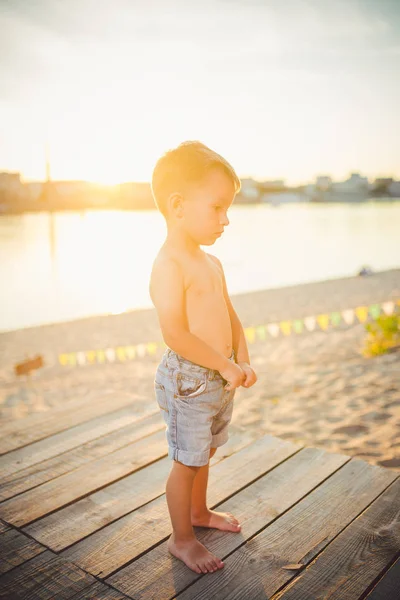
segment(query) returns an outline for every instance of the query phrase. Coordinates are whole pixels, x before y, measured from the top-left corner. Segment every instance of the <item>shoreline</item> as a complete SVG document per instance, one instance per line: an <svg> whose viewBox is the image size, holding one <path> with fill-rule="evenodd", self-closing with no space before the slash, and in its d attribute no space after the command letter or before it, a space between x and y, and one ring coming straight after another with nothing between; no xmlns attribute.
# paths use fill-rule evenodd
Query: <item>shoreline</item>
<svg viewBox="0 0 400 600"><path fill-rule="evenodd" d="M302 318L308 315L346 309L368 303L381 302L400 297L400 268L373 272L367 276L348 276L234 294L230 297L244 327L254 326L263 323L286 319ZM103 346L133 344L161 339L155 307L135 309L117 314L100 314L69 320L4 331L0 331L0 358L4 358L1 349L8 345L9 352L15 345L26 344L29 349L34 343L44 347L50 339L57 352L66 352L91 348L98 338L104 338ZM63 347L58 342L60 337L66 339ZM42 335L47 338L44 346L40 339ZM109 336L110 332L116 343L111 343ZM76 346L76 339L81 340L80 348ZM107 333L106 340L102 335L103 331ZM85 348L81 346L86 343ZM60 349L65 346L65 350Z"/></svg>
<svg viewBox="0 0 400 600"><path fill-rule="evenodd" d="M307 196L306 194L297 188L287 188L289 189L272 191L268 194L272 200L264 200L250 201L239 198L235 199L235 205L244 206L250 206L267 205L273 207L290 204L309 204L322 206L327 205L348 204L357 205L369 202L393 202L400 201L400 195L370 195L339 192L333 192L328 198L317 196L315 198ZM126 201L116 205L114 200L114 204L100 204L96 205L90 204L72 204L61 206L56 203L45 206L41 205L33 206L29 204L16 208L15 205L8 205L9 210L0 211L0 217L17 216L28 214L70 212L83 212L95 210L104 211L116 210L123 211L157 211L157 209L151 196L145 203L141 204L142 200L133 197L131 201L140 202L136 207L126 203ZM298 199L290 201L279 201L279 196L284 196L287 195L296 195Z"/></svg>

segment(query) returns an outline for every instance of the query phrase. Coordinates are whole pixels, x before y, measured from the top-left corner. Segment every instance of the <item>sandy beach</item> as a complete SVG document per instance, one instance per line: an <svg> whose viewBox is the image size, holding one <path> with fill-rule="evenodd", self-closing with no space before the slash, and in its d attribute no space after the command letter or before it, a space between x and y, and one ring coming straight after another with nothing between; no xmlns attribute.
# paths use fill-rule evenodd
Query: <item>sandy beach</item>
<svg viewBox="0 0 400 600"><path fill-rule="evenodd" d="M323 331L305 332L249 344L251 362L258 376L258 382L250 389L239 388L236 393L231 433L251 432L254 438L268 433L306 445L359 457L371 463L400 471L400 350L369 359L360 354L366 337L365 324L358 324ZM73 400L91 403L105 395L130 395L139 413L156 409L153 388L153 377L161 354L128 361L78 367L62 367L57 360L58 353L162 340L155 310L151 309L20 330L0 334L0 414L3 423L26 418L30 415ZM285 319L291 319L400 299L400 269L392 269L364 277L350 277L232 296L232 301L245 327ZM45 367L37 371L28 382L16 378L13 371L14 363L39 353L45 357ZM223 446L216 454L223 454Z"/></svg>

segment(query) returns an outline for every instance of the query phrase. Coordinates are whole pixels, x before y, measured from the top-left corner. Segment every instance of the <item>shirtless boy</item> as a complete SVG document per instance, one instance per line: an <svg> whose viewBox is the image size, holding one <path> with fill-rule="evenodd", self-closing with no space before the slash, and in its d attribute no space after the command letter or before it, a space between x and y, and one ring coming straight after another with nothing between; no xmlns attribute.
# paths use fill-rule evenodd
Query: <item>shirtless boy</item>
<svg viewBox="0 0 400 600"><path fill-rule="evenodd" d="M251 365L243 328L229 298L223 268L218 258L202 250L199 245L213 245L229 222L227 213L240 187L240 181L230 164L222 157L200 142L188 141L165 153L156 163L152 178L152 192L157 207L166 219L167 236L154 261L149 286L151 298L156 309L163 337L167 348L157 369L154 382L156 398L167 427L168 455L174 461L166 485L166 497L173 531L167 543L168 551L197 573L215 572L224 566L223 561L207 549L195 536L193 525L240 532L240 524L232 514L210 510L206 505L209 459L228 438L228 425L231 419L235 391L238 386L251 387L258 379Z"/></svg>

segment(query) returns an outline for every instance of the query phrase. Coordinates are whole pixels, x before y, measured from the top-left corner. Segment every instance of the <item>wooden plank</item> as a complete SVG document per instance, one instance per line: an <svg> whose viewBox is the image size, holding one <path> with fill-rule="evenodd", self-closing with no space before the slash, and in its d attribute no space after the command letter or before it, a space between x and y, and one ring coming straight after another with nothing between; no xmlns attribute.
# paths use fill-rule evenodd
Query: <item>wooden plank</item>
<svg viewBox="0 0 400 600"><path fill-rule="evenodd" d="M114 432L133 423L138 423L144 419L151 419L156 413L144 416L135 414L131 406L90 420L38 441L0 456L0 483L7 482L14 474L83 445L89 442Z"/></svg>
<svg viewBox="0 0 400 600"><path fill-rule="evenodd" d="M387 600L400 598L400 558L395 562L391 567L380 579L376 584L370 593L366 596L365 600Z"/></svg>
<svg viewBox="0 0 400 600"><path fill-rule="evenodd" d="M169 532L171 526L165 496L164 495L141 508L111 524L66 550L62 554L92 573L104 578L143 552L151 546L162 541ZM208 501L211 506L222 501L242 487L246 486L272 468L296 452L300 446L271 436L265 436L261 439L210 468Z"/></svg>
<svg viewBox="0 0 400 600"><path fill-rule="evenodd" d="M72 600L131 600L125 595L120 592L109 587L101 582L96 582L96 583L75 595L74 595Z"/></svg>
<svg viewBox="0 0 400 600"><path fill-rule="evenodd" d="M69 503L77 500L111 483L164 456L166 451L165 436L165 430L163 429L155 433L132 443L102 458L92 461L88 464L10 499L0 504L0 515L4 520L17 526L23 526Z"/></svg>
<svg viewBox="0 0 400 600"><path fill-rule="evenodd" d="M398 553L400 546L400 479L398 478L391 486L339 535L306 571L302 574L286 589L276 597L285 600L307 600L311 597L321 597L322 594L332 600L353 600L360 597L379 574L391 561Z"/></svg>
<svg viewBox="0 0 400 600"><path fill-rule="evenodd" d="M0 520L0 535L5 532L10 530L11 528L8 524Z"/></svg>
<svg viewBox="0 0 400 600"><path fill-rule="evenodd" d="M391 483L396 476L394 472L367 463L358 459L353 459L330 478L269 526L224 560L224 568L208 577L194 574L198 580L180 595L179 600L215 598L216 600L247 597L257 600L280 597L278 591L297 575L299 571L314 561L318 554L325 548L322 556L329 552L330 562L324 561L325 571L320 573L325 583L314 595L312 586L304 586L304 594L298 594L297 583L293 590L293 595L289 597L298 600L309 600L313 598L334 598L345 600L346 596L336 596L328 585L335 567L335 563L342 555L341 551L334 554L329 551L339 533L350 528L349 523L357 522L365 512L365 508ZM284 569L288 565L302 565L301 569L291 570ZM229 510L238 505L228 502L223 507ZM321 557L318 558L306 572L310 571ZM360 596L354 594L348 597L354 600ZM352 547L351 553L354 554L356 548ZM215 551L214 545L209 549Z"/></svg>
<svg viewBox="0 0 400 600"><path fill-rule="evenodd" d="M23 529L41 542L55 551L60 551L83 538L163 494L165 490L165 483L171 468L171 459L166 457L93 494L39 520ZM232 434L224 447L224 457L228 456L255 441L249 433L241 433L236 436ZM218 452L211 458L218 463Z"/></svg>
<svg viewBox="0 0 400 600"><path fill-rule="evenodd" d="M166 428L160 415L156 414L135 421L131 424L104 435L40 463L34 463L45 454L55 452L50 445L54 436L13 452L2 457L12 459L12 466L9 470L14 472L2 479L0 487L0 499L5 500L81 467L86 464L109 454L141 438ZM17 472L21 450L25 453L31 452L32 459L26 456L26 462L33 462L32 466ZM46 448L41 448L37 452L37 446L46 443ZM74 428L59 435L69 434Z"/></svg>
<svg viewBox="0 0 400 600"><path fill-rule="evenodd" d="M65 416L83 407L87 407L102 403L109 403L114 394L110 392L103 394L96 391L93 395L81 397L75 400L68 400L63 403L51 407L47 410L30 414L22 418L13 419L1 426L0 440L18 434L22 433L26 430L33 427L38 427L49 420L53 420L55 416L62 420ZM139 397L135 394L126 394L116 391L115 395L129 397L130 401L128 404L136 404L135 401Z"/></svg>
<svg viewBox="0 0 400 600"><path fill-rule="evenodd" d="M196 537L211 551L224 558L244 544L247 539L257 534L327 478L332 478L337 470L351 459L347 456L329 453L321 449L305 448L237 493L228 500L218 505L217 511L231 511L238 519L242 526L240 533L226 532L215 529L195 527ZM159 600L172 597L198 579L199 575L192 571L181 561L172 556L169 552L165 541L110 577L106 581L136 599L153 598ZM243 593L238 598L251 598ZM212 598L216 592L213 588L213 593L207 597ZM263 462L259 455L258 462Z"/></svg>
<svg viewBox="0 0 400 600"><path fill-rule="evenodd" d="M109 397L93 400L89 403L83 403L80 399L78 403L72 402L61 405L43 413L32 415L4 426L0 440L0 455L45 438L65 430L71 427L102 415L108 414L125 407L131 407L133 413L144 415L141 403L135 403L131 396L116 393ZM154 403L148 403L148 414L154 411ZM4 433L8 429L12 432Z"/></svg>
<svg viewBox="0 0 400 600"><path fill-rule="evenodd" d="M32 600L69 600L77 593L82 592L96 582L95 578L83 571L75 565L48 550L17 567L0 578L0 598L7 600L27 599Z"/></svg>
<svg viewBox="0 0 400 600"><path fill-rule="evenodd" d="M0 574L3 574L35 556L45 551L45 547L18 531L9 527L9 530L1 535L0 546Z"/></svg>

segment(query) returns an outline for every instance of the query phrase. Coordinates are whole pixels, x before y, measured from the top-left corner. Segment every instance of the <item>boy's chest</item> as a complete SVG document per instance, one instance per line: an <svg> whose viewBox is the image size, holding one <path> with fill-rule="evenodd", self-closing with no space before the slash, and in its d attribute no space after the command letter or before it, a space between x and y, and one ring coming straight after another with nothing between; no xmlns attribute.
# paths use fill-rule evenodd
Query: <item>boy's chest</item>
<svg viewBox="0 0 400 600"><path fill-rule="evenodd" d="M184 275L185 292L187 297L193 296L197 297L222 292L222 278L219 268L210 260L205 261L189 261L185 264Z"/></svg>

